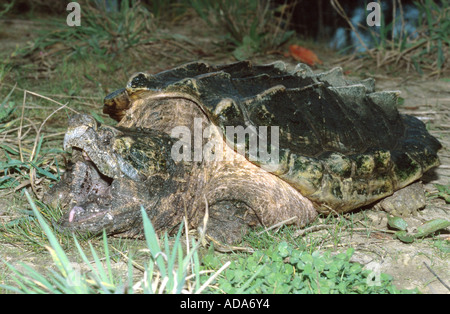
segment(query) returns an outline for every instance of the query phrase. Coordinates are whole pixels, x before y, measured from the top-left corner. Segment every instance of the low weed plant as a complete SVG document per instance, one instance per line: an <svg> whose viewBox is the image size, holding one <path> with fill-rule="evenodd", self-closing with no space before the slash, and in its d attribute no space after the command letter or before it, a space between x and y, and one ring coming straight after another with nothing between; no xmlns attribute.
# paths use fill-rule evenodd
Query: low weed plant
<svg viewBox="0 0 450 314"><path fill-rule="evenodd" d="M243 1L211 0L188 0L187 3L195 9L199 16L211 26L225 31L227 41L234 46L233 55L237 60L243 60L250 57L255 54L269 51L278 47L289 39L294 35L294 31L287 29L292 16L292 8L295 8L295 3L288 5L284 4L274 9L272 1L248 0Z"/></svg>
<svg viewBox="0 0 450 314"><path fill-rule="evenodd" d="M260 250L248 256L239 256L219 278L216 286L212 287L213 291L225 293L266 293L335 294L345 294L352 293L356 294L379 293L416 293L418 290L399 290L392 283L392 277L386 274L365 270L361 264L349 261L355 250L350 248L345 252L334 255L329 251L324 252L316 251L310 253L306 251L297 249L293 244L284 241L265 250ZM204 256L204 263L213 269L218 266L219 259L212 254Z"/></svg>

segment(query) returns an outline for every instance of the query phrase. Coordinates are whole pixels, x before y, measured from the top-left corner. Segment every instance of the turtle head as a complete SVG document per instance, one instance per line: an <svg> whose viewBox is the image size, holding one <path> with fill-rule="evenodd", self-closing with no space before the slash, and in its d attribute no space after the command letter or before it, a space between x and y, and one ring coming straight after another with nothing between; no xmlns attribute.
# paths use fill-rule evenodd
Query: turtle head
<svg viewBox="0 0 450 314"><path fill-rule="evenodd" d="M154 177L166 177L174 167L173 163L170 157L171 139L168 135L149 130L139 130L139 133L131 129L123 130L99 124L91 115L76 115L69 120L69 127L64 140L64 150L72 150L72 166L59 183L46 195L45 202L54 205L56 201L51 197L57 195L60 200L65 199L66 203L61 205L69 209L58 222L62 229L72 231L98 233L105 229L110 233L123 232L123 228L130 228L133 224L130 220L140 218L139 210L141 205L147 206L151 202Z"/></svg>

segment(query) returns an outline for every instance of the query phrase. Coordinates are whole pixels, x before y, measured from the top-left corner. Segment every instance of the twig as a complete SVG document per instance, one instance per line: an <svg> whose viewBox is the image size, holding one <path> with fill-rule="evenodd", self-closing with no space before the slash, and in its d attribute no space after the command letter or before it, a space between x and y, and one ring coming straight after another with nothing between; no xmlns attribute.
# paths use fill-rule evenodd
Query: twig
<svg viewBox="0 0 450 314"><path fill-rule="evenodd" d="M331 212L336 215L338 216L341 214L339 213L335 210L326 204L322 204L323 206L330 210L330 212Z"/></svg>
<svg viewBox="0 0 450 314"><path fill-rule="evenodd" d="M203 271L199 271L199 275L207 274L212 273L214 273L214 270L201 270ZM187 276L186 276L185 280L186 282L191 279L195 277L198 274L192 274Z"/></svg>
<svg viewBox="0 0 450 314"><path fill-rule="evenodd" d="M203 228L200 240L199 239L199 243L203 243L206 236L207 229L207 225L209 220L209 206L206 194L204 194L205 208L205 214L203 220Z"/></svg>
<svg viewBox="0 0 450 314"><path fill-rule="evenodd" d="M59 111L67 107L68 103L66 103L66 104L58 108L51 113L42 123L38 131L37 132L35 141L31 156L30 155L30 160L31 162L34 158L34 154L36 153L37 146L39 142L40 133L41 133L43 127L50 118Z"/></svg>
<svg viewBox="0 0 450 314"><path fill-rule="evenodd" d="M131 260L122 252L113 246L110 246L116 251L124 258L128 261L131 261L132 265L139 270L143 272L147 271L146 270L145 268L137 263L131 259Z"/></svg>
<svg viewBox="0 0 450 314"><path fill-rule="evenodd" d="M247 247L241 247L228 245L220 242L214 238L208 235L207 234L205 238L214 243L214 249L219 252L226 253L238 251L243 252L253 253L255 251L251 248Z"/></svg>
<svg viewBox="0 0 450 314"><path fill-rule="evenodd" d="M25 89L25 93L29 93L30 94L44 99L52 102L59 105L60 106L68 106L66 105L68 104L64 105L61 103L48 97L41 95L37 93L26 90ZM79 112L69 107L66 108L77 114L79 114Z"/></svg>
<svg viewBox="0 0 450 314"><path fill-rule="evenodd" d="M296 216L294 216L292 217L280 222L273 225L264 229L264 230L256 234L259 235L260 235L273 229L281 226L287 224L287 223L297 219L299 218Z"/></svg>
<svg viewBox="0 0 450 314"><path fill-rule="evenodd" d="M450 291L450 287L434 272L426 262L423 262L423 263L430 272L438 279L441 283L445 287Z"/></svg>
<svg viewBox="0 0 450 314"><path fill-rule="evenodd" d="M374 57L372 53L372 50L369 50L365 43L364 42L361 38L358 32L355 28L353 24L350 20L345 12L345 11L340 4L338 0L331 0L331 5L334 7L338 14L346 20L350 27L357 37L361 44L364 48L369 54L373 59Z"/></svg>
<svg viewBox="0 0 450 314"><path fill-rule="evenodd" d="M19 151L21 162L25 162L24 161L22 150L22 145L21 140L23 124L25 107L26 97L27 94L25 90L23 100L21 117L20 121L20 125L18 133L18 141Z"/></svg>
<svg viewBox="0 0 450 314"><path fill-rule="evenodd" d="M372 232L379 232L391 234L395 234L396 231L384 229L380 229L372 227L373 226L367 226L364 222L363 224L362 220L359 220L354 223L358 223L365 227L363 228L365 229L353 228L351 229L354 231L358 231L369 230Z"/></svg>
<svg viewBox="0 0 450 314"><path fill-rule="evenodd" d="M43 128L47 121L55 114L59 111L67 107L68 103L66 103L55 110L49 115L46 118L41 124L38 130L37 130L33 148L30 157L29 161L32 162L35 156L37 147L40 140L40 135ZM36 170L33 166L30 169L30 180L32 189L36 196L40 199L42 199L41 198L37 192L37 190L35 186L35 180ZM55 101L49 98L33 92L25 91L25 93L29 92L31 94L36 96L41 97L44 99L58 103L58 102Z"/></svg>
<svg viewBox="0 0 450 314"><path fill-rule="evenodd" d="M55 94L47 94L46 97L66 98L77 99L87 99L94 100L98 98L99 97L87 96L77 96L73 95ZM50 108L44 107L32 107L34 108L47 110ZM17 87L16 89L19 91L21 91L25 92L27 90ZM4 83L5 86L14 87L12 84L10 84ZM26 107L27 109L30 107ZM42 96L44 95L39 95Z"/></svg>
<svg viewBox="0 0 450 314"><path fill-rule="evenodd" d="M318 225L296 231L293 235L293 238L296 238L302 236L307 233L315 232L321 230L328 229L333 227L333 225L327 224L323 225Z"/></svg>
<svg viewBox="0 0 450 314"><path fill-rule="evenodd" d="M10 194L14 193L31 184L30 180L27 180L23 182L13 189L12 189L8 192L7 192L4 194L2 194L2 197L4 197Z"/></svg>
<svg viewBox="0 0 450 314"><path fill-rule="evenodd" d="M227 268L228 268L231 263L231 261L228 261L213 275L209 278L208 279L195 293L196 294L200 294L220 273Z"/></svg>

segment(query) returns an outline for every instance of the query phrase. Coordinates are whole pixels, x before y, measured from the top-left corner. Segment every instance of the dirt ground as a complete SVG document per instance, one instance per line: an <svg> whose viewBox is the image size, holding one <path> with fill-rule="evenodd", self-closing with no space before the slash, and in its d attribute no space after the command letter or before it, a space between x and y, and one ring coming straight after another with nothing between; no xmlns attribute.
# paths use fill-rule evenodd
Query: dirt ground
<svg viewBox="0 0 450 314"><path fill-rule="evenodd" d="M396 286L400 288L417 288L424 293L450 293L448 289L437 279L436 275L450 286L450 261L448 247L446 251L434 245L435 241L427 240L420 240L410 244L403 243L396 239L388 231L386 214L372 209L357 213L369 218L364 221L369 222L372 230L380 230L380 232L372 232L369 236L359 233L355 233L342 239L341 247L353 246L356 250L353 260L363 264L375 274L382 272L392 275ZM412 114L428 124L430 132L439 139L443 146L439 154L441 165L427 173L423 178L426 191L432 194L436 192L435 183L448 185L450 181L450 77L428 79L411 74L405 77L399 72L397 76L386 75L377 70L375 76L377 90L400 90L404 102L399 110L403 113ZM0 46L2 50L13 50L16 45L24 44L33 38L30 29L36 26L33 22L17 20L0 22ZM419 226L423 223L435 218L442 218L450 220L450 207L443 199L427 197L427 206L414 217L405 218L411 228ZM0 243L0 257L14 263L24 262L45 267L48 257L28 251L22 247L5 243ZM332 52L326 50L317 52L325 64L321 70L339 65L345 69L345 65L335 63L341 57ZM294 66L295 61L280 54L257 57L255 62L271 62L280 59ZM154 60L156 71L169 67L174 63L193 60L167 60L161 54L159 59ZM205 39L185 31L184 35L189 37L205 50ZM217 63L232 61L231 57L205 56ZM0 215L11 205L7 199L0 199ZM449 240L449 229L434 240ZM41 92L37 80L33 92ZM0 270L0 277L5 270ZM152 58L158 58L153 54Z"/></svg>
<svg viewBox="0 0 450 314"><path fill-rule="evenodd" d="M401 90L401 95L405 100L400 109L401 113L414 115L429 125L430 133L437 137L443 145L443 149L439 153L441 165L431 170L422 178L426 191L431 192L435 191L434 183L449 185L450 179L450 81L423 79L418 77L410 78L392 78L381 76L377 78L377 89L394 90ZM399 241L385 240L373 245L370 253L365 250L358 250L358 255L361 263L375 267L380 266L381 271L392 275L398 285L407 288L418 287L423 293L450 293L436 278L430 271L425 264L429 265L447 285L450 280L450 261L449 254L440 253L427 242L417 242L410 244L404 244ZM420 226L423 222L438 218L450 219L450 206L440 199L433 199L427 198L427 206L419 212L417 216L406 219L410 226ZM380 227L386 227L387 219L378 213L370 213L369 216L374 222L378 221ZM367 245L360 243L363 247ZM448 234L444 236L448 239Z"/></svg>

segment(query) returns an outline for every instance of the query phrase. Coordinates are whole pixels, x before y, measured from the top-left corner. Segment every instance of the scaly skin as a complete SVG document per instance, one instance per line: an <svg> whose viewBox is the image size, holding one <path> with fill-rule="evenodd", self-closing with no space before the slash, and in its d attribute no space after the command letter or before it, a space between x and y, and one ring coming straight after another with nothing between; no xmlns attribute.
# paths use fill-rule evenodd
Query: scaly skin
<svg viewBox="0 0 450 314"><path fill-rule="evenodd" d="M249 226L260 225L268 226L295 217L291 222L303 226L315 218L318 212L346 212L377 201L418 180L425 171L439 164L437 152L442 145L427 132L425 125L414 117L400 114L396 108L398 92L375 92L373 79L351 82L345 79L339 67L316 75L307 66L300 64L292 71L287 71L285 63L279 62L267 65L252 65L249 61L215 67L198 61L156 74L138 73L131 77L126 87L105 97L104 111L119 122L116 128L100 125L89 115L78 115L71 119L64 143L66 149L75 148L73 166L60 182L47 194L46 201L52 203L60 201L68 210L60 222L62 230L97 233L105 229L108 233L135 236L142 233L140 206L145 208L156 229L172 231L186 215L191 228L199 228L208 207L209 211L208 232L226 242L238 241ZM277 161L260 158L253 161L250 140L235 144L234 133L226 131L228 127L246 129L249 134L264 127L279 128L279 145L270 149L279 153ZM194 156L193 160L174 158L178 155ZM220 153L227 158L207 158ZM258 146L257 156L266 151ZM198 144L202 150L196 152Z"/></svg>
<svg viewBox="0 0 450 314"><path fill-rule="evenodd" d="M136 132L129 129L115 129L98 125L92 117L85 115L78 115L71 118L69 129L65 138L65 146L73 148L84 156L84 160L77 161L70 171L64 175L63 180L46 195L45 202L54 204L59 200L65 200L66 212L59 222L61 231L88 232L92 234L100 233L104 229L110 234L133 237L142 235L142 226L140 214L141 205L145 208L156 230L165 230L172 231L186 214L191 228L196 228L202 224L207 205L209 212L208 234L224 242L231 243L239 241L250 226L263 225L267 226L297 216L292 222L301 227L312 221L317 215L312 203L291 186L276 176L251 163L225 145L224 154L234 155L233 160L193 162L172 162L169 153L175 140L163 132L151 130ZM210 135L217 138L221 134L217 132Z"/></svg>

